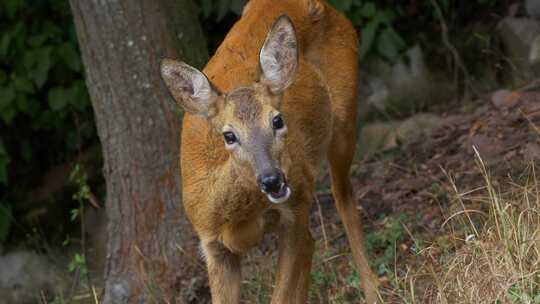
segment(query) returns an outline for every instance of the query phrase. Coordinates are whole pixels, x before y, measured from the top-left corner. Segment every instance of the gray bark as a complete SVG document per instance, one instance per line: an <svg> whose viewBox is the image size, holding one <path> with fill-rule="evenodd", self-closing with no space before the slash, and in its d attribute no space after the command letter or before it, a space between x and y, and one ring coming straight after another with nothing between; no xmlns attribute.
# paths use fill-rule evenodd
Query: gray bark
<svg viewBox="0 0 540 304"><path fill-rule="evenodd" d="M159 61L165 57L178 58L201 68L208 56L204 39L197 17L197 9L190 0L114 0L70 0L86 72L86 81L95 113L98 132L104 158L104 174L107 187L108 247L102 303L128 303L183 302L178 293L185 285L186 279L191 280L195 265L190 257L190 248L195 248L193 234L181 208L181 197L179 155L180 114L162 83L159 73Z"/></svg>

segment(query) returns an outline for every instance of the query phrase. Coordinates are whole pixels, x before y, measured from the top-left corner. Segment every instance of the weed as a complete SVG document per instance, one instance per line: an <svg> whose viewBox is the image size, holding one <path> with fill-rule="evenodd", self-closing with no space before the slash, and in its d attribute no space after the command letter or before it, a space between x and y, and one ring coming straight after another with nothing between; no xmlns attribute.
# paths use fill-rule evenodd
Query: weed
<svg viewBox="0 0 540 304"><path fill-rule="evenodd" d="M72 273L78 272L79 273L81 277L86 277L88 273L84 254L75 253L73 257L68 266L68 271Z"/></svg>
<svg viewBox="0 0 540 304"><path fill-rule="evenodd" d="M468 229L455 231L447 237L453 238L453 246L444 246L436 242L419 252L417 258L423 262L414 273L396 274L394 288L387 292L398 295L404 302L441 303L486 303L540 303L540 195L535 163L531 163L528 169L527 178L518 182L513 180L505 183L499 180L494 180L477 152L477 165L484 179L484 187L463 193L458 191L458 187L450 179L454 193L449 194L460 203L463 209L454 213L447 221L457 221L464 225L469 225ZM471 220L471 214L482 211L471 209L474 203L489 210L487 215L481 219Z"/></svg>

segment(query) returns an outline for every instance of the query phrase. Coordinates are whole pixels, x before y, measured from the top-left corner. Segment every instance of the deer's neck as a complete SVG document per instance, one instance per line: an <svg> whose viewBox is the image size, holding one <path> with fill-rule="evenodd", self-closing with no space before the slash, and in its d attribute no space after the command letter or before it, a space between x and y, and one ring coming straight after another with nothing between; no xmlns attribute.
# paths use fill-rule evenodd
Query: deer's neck
<svg viewBox="0 0 540 304"><path fill-rule="evenodd" d="M254 174L247 169L237 164L229 157L225 162L212 173L213 195L215 200L239 200L241 196L251 192L258 192Z"/></svg>

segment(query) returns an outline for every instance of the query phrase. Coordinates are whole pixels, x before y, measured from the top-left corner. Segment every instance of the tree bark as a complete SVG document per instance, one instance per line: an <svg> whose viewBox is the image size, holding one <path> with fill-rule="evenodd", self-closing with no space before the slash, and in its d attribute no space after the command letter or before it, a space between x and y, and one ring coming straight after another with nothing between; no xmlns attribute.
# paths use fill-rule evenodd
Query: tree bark
<svg viewBox="0 0 540 304"><path fill-rule="evenodd" d="M181 288L197 266L190 260L188 248L195 248L193 234L181 208L181 195L179 157L180 112L174 104L160 79L159 62L164 57L178 58L201 68L208 58L206 46L197 16L197 9L190 0L70 0L86 72L86 81L95 113L98 132L101 141L104 160L104 173L107 189L108 247L102 303L140 303L183 302L177 294Z"/></svg>

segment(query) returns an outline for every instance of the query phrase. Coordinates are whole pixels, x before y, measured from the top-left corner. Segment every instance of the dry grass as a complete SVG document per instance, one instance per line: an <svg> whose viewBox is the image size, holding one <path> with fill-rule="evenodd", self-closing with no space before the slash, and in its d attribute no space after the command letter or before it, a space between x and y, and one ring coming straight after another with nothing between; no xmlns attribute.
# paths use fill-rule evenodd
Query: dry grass
<svg viewBox="0 0 540 304"><path fill-rule="evenodd" d="M382 259L380 249L374 265L386 286L381 292L386 303L460 303L489 304L520 303L540 304L540 193L535 164L531 163L525 173L517 181L508 177L492 178L485 164L477 153L477 166L484 179L484 187L472 191L460 192L459 187L450 180L447 190L453 201L453 206L459 206L459 210L452 209L437 240L416 241L414 233L399 221L404 231L397 231L392 223L374 234L376 244L381 238L386 241L387 251L398 253ZM347 247L326 246L322 238L317 245L312 272L311 303L361 303L362 294L358 286L361 279L353 269ZM245 303L269 303L272 288L275 257L254 255L249 259L243 292ZM413 240L414 244L430 244L406 249L399 255L403 243L399 233ZM334 230L326 231L329 239L335 239ZM393 237L384 236L385 232ZM368 243L373 241L368 237Z"/></svg>
<svg viewBox="0 0 540 304"><path fill-rule="evenodd" d="M509 179L505 182L492 179L486 166L477 152L477 165L484 178L485 187L471 192L459 193L455 184L451 184L455 190L454 197L463 206L463 210L452 215L450 221L459 221L466 226L460 231L461 237L453 234L455 251L448 253L448 249L433 245L424 249L420 254L423 264L415 273L396 278L398 288L392 291L405 303L472 303L476 304L489 303L540 303L540 196L535 164L531 163L526 173L517 181ZM484 213L480 210L467 210L468 204L483 207L488 210L487 218L480 220L471 218L473 213Z"/></svg>

